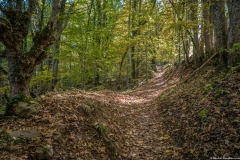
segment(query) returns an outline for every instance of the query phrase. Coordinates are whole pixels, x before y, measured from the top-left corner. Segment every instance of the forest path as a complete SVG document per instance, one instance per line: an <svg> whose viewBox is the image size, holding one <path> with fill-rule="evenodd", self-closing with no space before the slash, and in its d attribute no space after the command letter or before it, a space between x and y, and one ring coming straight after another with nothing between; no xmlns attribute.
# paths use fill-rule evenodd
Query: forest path
<svg viewBox="0 0 240 160"><path fill-rule="evenodd" d="M38 147L48 144L52 146L54 154L52 160L63 159L93 159L102 160L110 159L129 160L127 159L140 160L163 159L165 153L169 145L165 144L166 137L162 130L162 115L158 114L159 106L158 98L163 91L173 86L175 82L173 78L168 81L169 78L165 77L160 67L158 67L155 76L146 84L128 93L111 91L108 90L87 92L81 90L75 89L61 93L55 92L49 93L38 98L39 102L43 105L38 114L28 119L19 119L16 121L14 117L0 121L0 152L2 152L0 159L6 159L6 157L13 157L10 159L36 159L37 153L36 151ZM20 141L16 140L17 143L12 143L12 139L2 135L24 129L41 131L41 136L36 139L31 139L31 142ZM99 131L103 125L107 130L107 134L102 134ZM17 148L17 152L13 149ZM26 152L25 148L29 148ZM9 146L10 142L13 145Z"/></svg>
<svg viewBox="0 0 240 160"><path fill-rule="evenodd" d="M150 80L150 82L139 88L129 93L123 94L114 95L115 105L120 108L118 110L119 114L118 115L118 120L114 121L119 124L117 125L120 127L118 137L121 137L120 157L123 159L161 159L162 155L166 150L163 144L163 139L166 138L161 128L160 115L158 115L157 109L159 109L157 100L163 91L174 86L169 84L167 79L163 76L163 72L161 67L157 67L157 71L155 74L154 78Z"/></svg>

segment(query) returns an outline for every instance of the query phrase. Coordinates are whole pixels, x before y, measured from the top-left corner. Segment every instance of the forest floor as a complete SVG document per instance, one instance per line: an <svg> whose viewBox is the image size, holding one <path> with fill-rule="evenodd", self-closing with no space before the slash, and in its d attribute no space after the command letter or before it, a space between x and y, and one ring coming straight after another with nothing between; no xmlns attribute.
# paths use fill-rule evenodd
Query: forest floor
<svg viewBox="0 0 240 160"><path fill-rule="evenodd" d="M240 158L240 131L239 127L240 119L240 86L239 82L240 78L239 68L234 68L228 72L223 71L219 72L213 67L209 67L196 75L187 83L181 83L179 79L178 69L170 74L165 74L159 66L155 75L147 84L129 92L117 92L106 90L94 92L86 92L74 89L63 93L49 93L38 98L39 102L42 104L42 108L38 115L28 119L18 119L15 117L8 117L0 120L0 159L41 159L38 153L39 148L43 148L48 145L53 149L53 157L50 159L75 159L79 160L102 159L130 159L137 160L141 159L145 160L180 159L208 159L215 157L230 157ZM7 135L15 130L36 130L41 132L41 136L31 139L11 138ZM186 77L194 70L187 68L182 68L182 74Z"/></svg>

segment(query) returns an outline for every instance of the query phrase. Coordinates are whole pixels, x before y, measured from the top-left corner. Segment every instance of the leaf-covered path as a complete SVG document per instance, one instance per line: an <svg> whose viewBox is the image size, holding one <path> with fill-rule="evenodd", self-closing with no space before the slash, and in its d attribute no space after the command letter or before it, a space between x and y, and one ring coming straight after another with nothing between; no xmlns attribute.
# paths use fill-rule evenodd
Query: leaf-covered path
<svg viewBox="0 0 240 160"><path fill-rule="evenodd" d="M120 141L121 143L119 148L119 158L126 159L161 159L161 158L167 149L165 145L163 145L163 140L169 139L164 133L161 128L161 124L158 113L157 109L159 109L157 104L159 95L165 90L175 85L170 85L163 76L163 72L159 66L154 78L150 82L143 86L129 93L125 94L111 95L114 96L114 101L113 103L116 107L118 111L116 122L119 127L118 133L118 137L122 138Z"/></svg>

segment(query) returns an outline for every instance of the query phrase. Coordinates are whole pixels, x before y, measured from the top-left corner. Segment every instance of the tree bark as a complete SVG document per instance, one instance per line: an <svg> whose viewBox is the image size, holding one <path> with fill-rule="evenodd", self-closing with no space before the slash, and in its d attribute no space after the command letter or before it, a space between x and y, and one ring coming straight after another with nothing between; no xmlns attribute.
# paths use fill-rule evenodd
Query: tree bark
<svg viewBox="0 0 240 160"><path fill-rule="evenodd" d="M34 66L32 62L27 58L28 59L24 59L19 57L8 57L8 77L10 85L10 89L11 97L13 97L18 94L24 94L28 96L30 96L29 88L29 84L31 79L32 73Z"/></svg>
<svg viewBox="0 0 240 160"><path fill-rule="evenodd" d="M198 66L200 63L201 55L199 47L199 39L198 37L199 33L198 35L199 29L198 22L197 13L198 15L197 10L198 0L192 0L192 6L190 7L192 12L191 13L191 19L194 23L193 30L193 34L195 46L193 49L193 55L195 63Z"/></svg>
<svg viewBox="0 0 240 160"><path fill-rule="evenodd" d="M59 61L57 56L59 55L60 51L60 37L57 39L56 40L54 46L54 54L53 58L52 75L52 90L55 91L56 89L57 84L58 80L58 69ZM66 2L66 0L61 0L60 15L61 16L65 15L64 14ZM58 19L57 24L57 31L58 33L61 29L62 24L63 26L63 21L60 19Z"/></svg>
<svg viewBox="0 0 240 160"><path fill-rule="evenodd" d="M210 54L211 50L211 44L210 39L211 41L210 34L210 10L209 6L208 2L209 4L208 0L202 0L202 4L203 20L203 31L204 41L205 51L205 55L207 58Z"/></svg>
<svg viewBox="0 0 240 160"><path fill-rule="evenodd" d="M213 21L214 35L214 40L215 44L214 45L215 49L217 52L220 51L220 62L222 65L226 65L227 63L227 55L226 51L227 45L226 21L225 14L225 2L223 1L214 0L214 2L212 6L211 7Z"/></svg>
<svg viewBox="0 0 240 160"><path fill-rule="evenodd" d="M233 50L232 51L232 47L234 43L240 43L240 1L238 0L228 0L228 4L229 14L229 30L227 46L229 52L230 52L228 56L228 63L229 65L233 65L240 61L240 56L239 51L240 53L240 47L236 47L239 49Z"/></svg>

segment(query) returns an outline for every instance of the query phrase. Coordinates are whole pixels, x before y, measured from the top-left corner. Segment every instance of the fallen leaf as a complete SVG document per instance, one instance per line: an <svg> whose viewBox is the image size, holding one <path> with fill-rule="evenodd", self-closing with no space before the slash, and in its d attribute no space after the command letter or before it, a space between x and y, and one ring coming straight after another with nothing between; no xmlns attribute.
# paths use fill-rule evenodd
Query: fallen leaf
<svg viewBox="0 0 240 160"><path fill-rule="evenodd" d="M6 133L11 133L12 131L12 129L8 129L7 128Z"/></svg>

